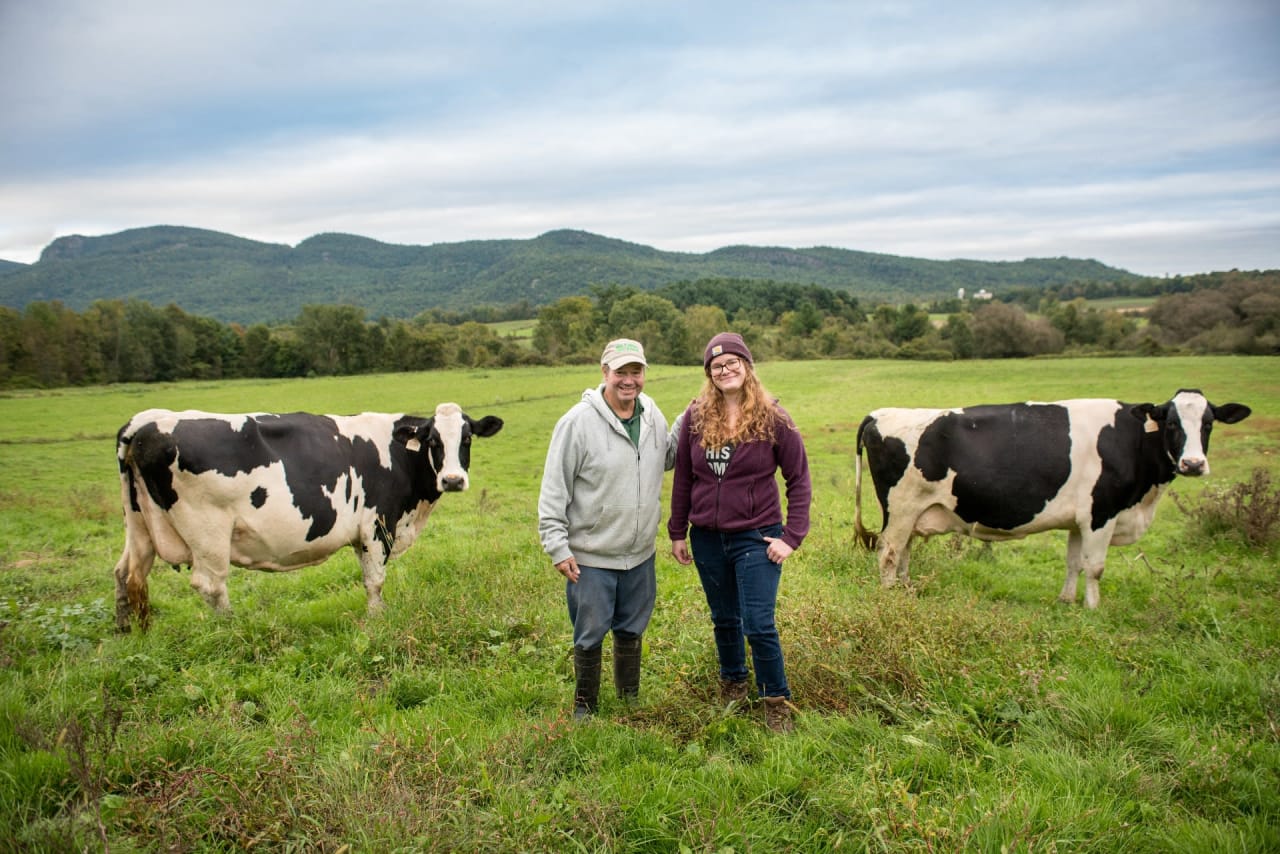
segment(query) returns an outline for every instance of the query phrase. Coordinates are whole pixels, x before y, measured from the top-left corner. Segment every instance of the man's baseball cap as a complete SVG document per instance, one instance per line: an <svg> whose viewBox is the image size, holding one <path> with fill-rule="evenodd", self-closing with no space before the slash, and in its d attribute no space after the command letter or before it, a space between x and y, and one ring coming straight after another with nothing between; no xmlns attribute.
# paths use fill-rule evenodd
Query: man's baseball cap
<svg viewBox="0 0 1280 854"><path fill-rule="evenodd" d="M601 364L606 365L612 370L617 370L627 364L636 364L647 366L643 348L639 342L631 339L615 339L607 344L601 356Z"/></svg>

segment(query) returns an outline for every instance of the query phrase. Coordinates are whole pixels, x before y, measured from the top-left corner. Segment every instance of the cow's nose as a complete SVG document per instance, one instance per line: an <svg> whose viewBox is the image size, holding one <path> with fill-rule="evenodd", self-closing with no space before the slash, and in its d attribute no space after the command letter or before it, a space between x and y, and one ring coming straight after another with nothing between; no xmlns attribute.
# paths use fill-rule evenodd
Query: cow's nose
<svg viewBox="0 0 1280 854"><path fill-rule="evenodd" d="M1199 476L1205 473L1207 468L1205 459L1197 459L1185 458L1180 461L1179 468L1180 474L1188 476Z"/></svg>
<svg viewBox="0 0 1280 854"><path fill-rule="evenodd" d="M461 475L446 475L441 478L441 484L443 491L449 492L456 491L463 491L466 487L466 479Z"/></svg>

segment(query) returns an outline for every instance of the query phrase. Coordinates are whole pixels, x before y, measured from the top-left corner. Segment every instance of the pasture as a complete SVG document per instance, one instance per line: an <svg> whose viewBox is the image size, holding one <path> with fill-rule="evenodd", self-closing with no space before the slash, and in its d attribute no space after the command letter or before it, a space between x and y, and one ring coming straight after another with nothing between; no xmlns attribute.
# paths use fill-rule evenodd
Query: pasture
<svg viewBox="0 0 1280 854"><path fill-rule="evenodd" d="M759 373L804 431L814 479L813 534L785 566L778 619L799 717L795 734L769 735L755 711L731 714L716 706L715 659L709 620L694 569L677 566L660 535L658 608L646 636L640 703L625 707L603 688L600 716L584 725L571 721L572 666L562 581L538 547L535 505L543 458L554 421L600 376L594 367L457 371L306 380L193 383L16 393L0 397L0 850L615 851L1280 851L1280 575L1275 547L1252 547L1231 530L1207 538L1168 497L1141 543L1111 550L1097 611L1056 603L1064 569L1064 534L990 546L950 537L915 546L911 590L881 590L874 556L853 546L853 435L863 415L881 405L936 406L1097 396L1163 403L1180 387L1201 387L1213 402L1246 402L1255 414L1213 432L1209 478L1172 485L1185 506L1262 468L1280 481L1280 358L1183 358L937 363L891 361L763 363ZM213 615L179 572L158 564L151 577L152 630L115 634L112 570L123 541L113 434L135 411L154 406L230 411L429 412L444 399L505 420L503 432L473 447L470 492L444 496L417 545L388 567L384 615L366 618L359 568L349 549L318 566L282 575L233 570L230 617ZM699 368L651 366L647 389L671 420L699 387ZM864 510L875 527L880 514L865 484Z"/></svg>
<svg viewBox="0 0 1280 854"><path fill-rule="evenodd" d="M1124 296L1122 297L1108 297L1093 299L1086 301L1089 307L1101 310L1112 310L1124 313L1142 313L1151 308L1156 301L1156 297L1132 296Z"/></svg>
<svg viewBox="0 0 1280 854"><path fill-rule="evenodd" d="M495 322L486 324L498 337L515 339L523 345L531 346L533 338L533 334L537 324L536 318L519 320Z"/></svg>

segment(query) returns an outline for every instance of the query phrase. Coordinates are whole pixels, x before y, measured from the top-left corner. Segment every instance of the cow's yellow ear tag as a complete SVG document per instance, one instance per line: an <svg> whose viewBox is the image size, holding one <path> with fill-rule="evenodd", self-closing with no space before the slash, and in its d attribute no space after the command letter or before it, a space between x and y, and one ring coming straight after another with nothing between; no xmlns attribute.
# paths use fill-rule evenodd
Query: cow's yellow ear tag
<svg viewBox="0 0 1280 854"><path fill-rule="evenodd" d="M1159 431L1159 424L1153 419L1149 418L1145 421L1144 426L1145 432L1150 433L1155 433Z"/></svg>

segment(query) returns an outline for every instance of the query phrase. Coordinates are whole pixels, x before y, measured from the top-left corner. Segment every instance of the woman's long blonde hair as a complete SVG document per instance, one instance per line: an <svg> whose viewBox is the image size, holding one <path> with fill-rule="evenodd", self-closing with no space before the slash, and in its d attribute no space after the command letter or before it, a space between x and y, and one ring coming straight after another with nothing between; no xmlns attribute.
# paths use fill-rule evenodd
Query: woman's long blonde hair
<svg viewBox="0 0 1280 854"><path fill-rule="evenodd" d="M744 377L738 423L732 432L729 427L728 412L723 394L708 375L693 408L690 430L699 437L704 449L719 449L730 443L738 444L753 440L772 440L780 419L775 402L758 378L750 362L742 358Z"/></svg>

